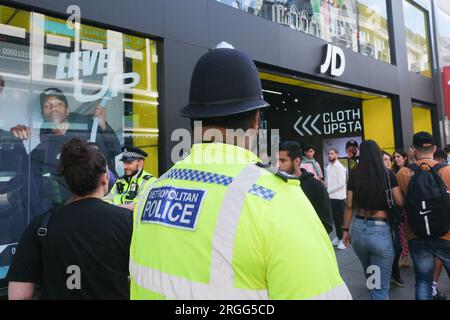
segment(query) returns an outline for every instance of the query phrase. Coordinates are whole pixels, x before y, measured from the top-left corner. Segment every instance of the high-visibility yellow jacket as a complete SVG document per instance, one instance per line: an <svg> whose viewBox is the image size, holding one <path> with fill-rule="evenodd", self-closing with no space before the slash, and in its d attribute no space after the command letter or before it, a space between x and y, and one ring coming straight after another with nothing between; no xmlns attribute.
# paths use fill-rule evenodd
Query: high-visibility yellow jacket
<svg viewBox="0 0 450 320"><path fill-rule="evenodd" d="M351 299L351 295L340 276L334 251L327 234L313 208L299 186L299 180L282 178L257 165L260 160L252 152L239 147L218 143L193 144L192 153L185 159L176 164L145 191L134 211L134 226L130 255L131 299Z"/></svg>
<svg viewBox="0 0 450 320"><path fill-rule="evenodd" d="M157 179L142 169L138 174L130 178L120 177L115 183L109 194L104 198L104 200L115 205L130 203L137 203L140 195L144 193L146 187Z"/></svg>

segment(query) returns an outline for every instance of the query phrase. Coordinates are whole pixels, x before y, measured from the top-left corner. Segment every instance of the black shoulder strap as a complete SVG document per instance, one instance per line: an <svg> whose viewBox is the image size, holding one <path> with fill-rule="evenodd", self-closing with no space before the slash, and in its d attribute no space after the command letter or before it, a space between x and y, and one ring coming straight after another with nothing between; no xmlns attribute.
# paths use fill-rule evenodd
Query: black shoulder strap
<svg viewBox="0 0 450 320"><path fill-rule="evenodd" d="M436 173L441 169L447 166L447 165L442 163L438 163L436 164L432 167L432 171Z"/></svg>
<svg viewBox="0 0 450 320"><path fill-rule="evenodd" d="M286 182L291 179L299 180L299 177L292 176L279 170L279 169L275 167L270 165L271 164L266 164L258 162L256 164L258 167L263 168L273 174L284 180Z"/></svg>
<svg viewBox="0 0 450 320"><path fill-rule="evenodd" d="M37 231L37 233L38 239L42 239L47 236L48 231L48 227L54 211L53 207L52 209L50 209L42 215L42 220L40 226Z"/></svg>
<svg viewBox="0 0 450 320"><path fill-rule="evenodd" d="M388 189L391 190L392 190L391 184L390 173L388 169L385 170L388 184Z"/></svg>
<svg viewBox="0 0 450 320"><path fill-rule="evenodd" d="M392 208L394 204L394 202L392 190L392 186L390 176L390 170L386 169L386 173L388 185L388 187L386 191L387 199L387 201L389 208Z"/></svg>
<svg viewBox="0 0 450 320"><path fill-rule="evenodd" d="M416 174L421 170L419 166L418 166L414 163L413 163L407 167L410 169Z"/></svg>
<svg viewBox="0 0 450 320"><path fill-rule="evenodd" d="M447 166L447 164L440 163L436 163L432 168L431 171L433 175L435 180L441 187L441 191L443 195L447 195L448 193L448 187L445 181L442 176L438 171Z"/></svg>

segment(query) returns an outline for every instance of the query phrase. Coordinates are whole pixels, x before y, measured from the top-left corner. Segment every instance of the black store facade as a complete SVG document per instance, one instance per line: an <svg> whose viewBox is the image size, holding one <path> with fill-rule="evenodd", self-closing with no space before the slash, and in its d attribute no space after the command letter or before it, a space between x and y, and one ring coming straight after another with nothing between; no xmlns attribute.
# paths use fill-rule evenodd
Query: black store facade
<svg viewBox="0 0 450 320"><path fill-rule="evenodd" d="M413 133L422 130L432 131L440 146L446 143L442 102L434 55L432 4L427 1L387 0L259 0L255 1L213 0L136 0L132 2L99 0L19 0L0 3L0 75L3 81L0 98L0 288L5 286L4 278L21 232L35 215L42 213L42 198L48 200L47 207L63 203L64 197L56 192L41 195L42 189L57 190L58 180L48 179L54 169L54 161L42 153L43 130L50 120L40 106L39 94L49 88L58 88L64 92L70 112L89 116L98 103L107 108L106 120L119 145L132 145L145 149L151 157L145 168L157 177L172 165L172 148L180 142L171 140L175 129L191 127L188 120L178 117L178 112L188 101L190 78L195 64L201 55L224 41L248 53L256 63L261 75L265 99L271 103L271 108L265 112L262 126L267 129L278 129L279 140L294 140L315 145L319 162L324 165L324 152L331 147L341 148L349 140L375 139L387 152L410 147ZM7 133L17 124L30 127L31 137L20 142ZM117 175L121 174L119 150L106 150ZM73 124L74 130L92 130L82 121ZM46 188L35 186L34 175L39 175ZM39 173L35 172L34 163L39 163ZM82 15L78 24L75 16Z"/></svg>

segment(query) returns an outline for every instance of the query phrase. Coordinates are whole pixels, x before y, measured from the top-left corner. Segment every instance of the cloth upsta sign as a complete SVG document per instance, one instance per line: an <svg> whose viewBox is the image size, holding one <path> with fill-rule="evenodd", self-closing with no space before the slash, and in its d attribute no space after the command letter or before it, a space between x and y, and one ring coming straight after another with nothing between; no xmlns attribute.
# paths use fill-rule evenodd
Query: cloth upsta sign
<svg viewBox="0 0 450 320"><path fill-rule="evenodd" d="M298 118L294 126L295 131L301 136L310 135L308 136L317 135L321 135L325 136L330 135L349 135L362 133L362 123L361 108L356 108L346 109L337 111L320 113L316 114L302 115Z"/></svg>

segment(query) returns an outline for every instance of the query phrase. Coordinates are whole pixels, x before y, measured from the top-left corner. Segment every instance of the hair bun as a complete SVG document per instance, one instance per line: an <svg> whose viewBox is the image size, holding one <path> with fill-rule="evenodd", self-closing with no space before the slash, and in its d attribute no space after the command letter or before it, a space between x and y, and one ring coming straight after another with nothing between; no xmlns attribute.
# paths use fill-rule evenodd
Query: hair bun
<svg viewBox="0 0 450 320"><path fill-rule="evenodd" d="M99 183L100 175L106 172L106 159L99 149L89 147L88 143L77 138L74 138L62 146L61 161L58 170L59 176L64 176L66 181L74 193L80 196L88 194L96 189Z"/></svg>

